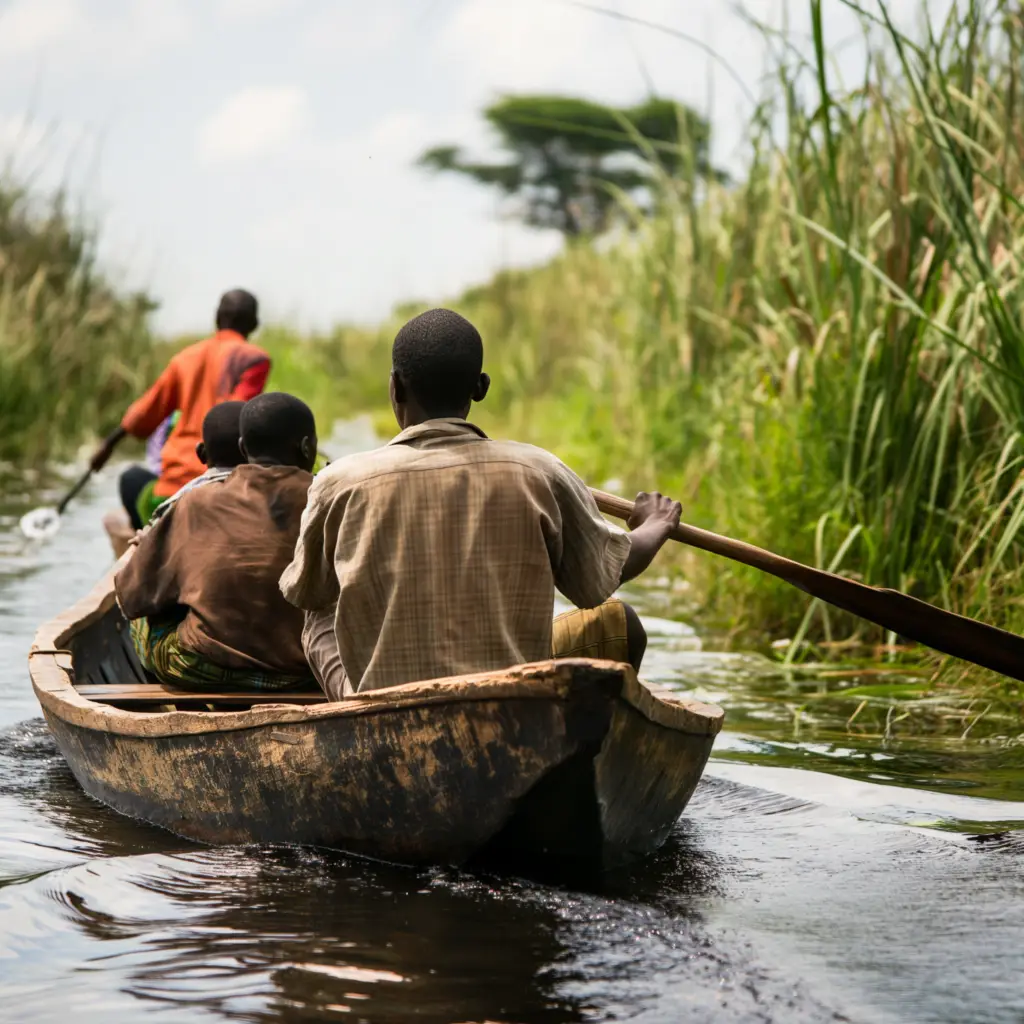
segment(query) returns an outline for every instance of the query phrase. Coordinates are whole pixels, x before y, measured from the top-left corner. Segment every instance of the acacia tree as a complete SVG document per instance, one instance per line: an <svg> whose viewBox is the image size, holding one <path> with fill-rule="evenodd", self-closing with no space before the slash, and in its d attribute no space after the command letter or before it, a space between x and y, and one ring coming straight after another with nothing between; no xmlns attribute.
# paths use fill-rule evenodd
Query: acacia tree
<svg viewBox="0 0 1024 1024"><path fill-rule="evenodd" d="M688 174L694 178L725 177L709 163L710 130L706 120L688 108L669 100L653 98L633 107L615 108L572 97L540 95L506 96L483 111L508 157L496 163L474 160L454 145L434 147L420 156L419 165L436 172L456 172L518 199L521 219L532 226L557 229L569 237L601 233L611 224L617 206L617 193L627 193L641 208L648 209L653 203L652 187L657 164L673 175Z"/></svg>

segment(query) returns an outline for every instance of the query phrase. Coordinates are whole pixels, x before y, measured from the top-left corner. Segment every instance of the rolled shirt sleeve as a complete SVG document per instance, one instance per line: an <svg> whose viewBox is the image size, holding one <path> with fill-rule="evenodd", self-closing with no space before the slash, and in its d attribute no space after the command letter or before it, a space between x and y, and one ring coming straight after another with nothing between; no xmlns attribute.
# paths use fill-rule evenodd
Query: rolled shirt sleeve
<svg viewBox="0 0 1024 1024"><path fill-rule="evenodd" d="M623 568L630 551L631 541L628 533L603 518L589 489L581 479L560 461L556 460L552 483L561 518L561 555L553 565L556 587L566 598L581 608L596 607L611 597L619 585Z"/></svg>
<svg viewBox="0 0 1024 1024"><path fill-rule="evenodd" d="M129 434L142 439L149 438L160 426L179 406L179 377L176 363L173 359L149 390L131 405L122 418L121 426Z"/></svg>

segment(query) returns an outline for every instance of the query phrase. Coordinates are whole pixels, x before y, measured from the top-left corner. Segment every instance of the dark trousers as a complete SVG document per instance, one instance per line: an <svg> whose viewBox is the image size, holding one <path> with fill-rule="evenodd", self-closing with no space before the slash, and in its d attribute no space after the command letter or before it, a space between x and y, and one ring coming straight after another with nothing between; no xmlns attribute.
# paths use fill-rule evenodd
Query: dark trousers
<svg viewBox="0 0 1024 1024"><path fill-rule="evenodd" d="M122 503L135 529L142 529L143 524L138 513L137 504L140 493L147 484L157 479L157 475L145 467L138 465L132 465L121 474L119 481L119 490Z"/></svg>

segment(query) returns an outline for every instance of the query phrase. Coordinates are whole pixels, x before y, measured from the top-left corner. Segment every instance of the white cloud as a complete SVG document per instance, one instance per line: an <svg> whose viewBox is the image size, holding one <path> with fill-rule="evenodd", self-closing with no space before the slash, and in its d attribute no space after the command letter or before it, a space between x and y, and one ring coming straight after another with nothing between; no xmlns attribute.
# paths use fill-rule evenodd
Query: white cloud
<svg viewBox="0 0 1024 1024"><path fill-rule="evenodd" d="M365 54L384 50L395 40L404 22L409 20L408 12L397 9L393 2L389 5L385 0L379 0L374 6L345 4L339 3L319 8L304 26L301 33L304 43L312 49L336 53L344 52Z"/></svg>
<svg viewBox="0 0 1024 1024"><path fill-rule="evenodd" d="M103 71L135 69L157 49L183 40L189 36L190 21L184 0L147 0L120 0L109 4L98 17L95 5L86 4L84 0L15 0L0 11L0 53L12 57L45 57L49 65L65 70L84 61Z"/></svg>
<svg viewBox="0 0 1024 1024"><path fill-rule="evenodd" d="M457 7L441 34L440 48L443 53L459 62L465 70L488 81L500 89L518 89L529 83L538 88L561 77L566 64L578 66L588 51L588 41L595 31L595 16L567 5L547 3L542 0L520 0L516 3L508 3L503 0L469 0Z"/></svg>
<svg viewBox="0 0 1024 1024"><path fill-rule="evenodd" d="M198 140L198 155L205 164L222 163L281 153L296 139L300 137L309 123L308 99L304 90L296 85L248 87L226 99L200 128Z"/></svg>
<svg viewBox="0 0 1024 1024"><path fill-rule="evenodd" d="M220 0L217 6L219 14L228 20L241 21L260 18L276 14L296 5L295 0Z"/></svg>
<svg viewBox="0 0 1024 1024"><path fill-rule="evenodd" d="M84 27L86 20L79 3L74 0L16 0L0 12L0 52L10 54L34 53L43 47L68 38Z"/></svg>
<svg viewBox="0 0 1024 1024"><path fill-rule="evenodd" d="M95 36L106 41L106 54L124 65L137 67L155 50L187 41L191 38L193 25L191 16L184 0L161 0L160 4L148 0L123 0L122 15L109 18L93 27Z"/></svg>
<svg viewBox="0 0 1024 1024"><path fill-rule="evenodd" d="M417 157L422 150L436 140L438 124L413 111L399 110L386 115L368 131L346 143L345 148L381 162L385 161L391 166L405 169Z"/></svg>

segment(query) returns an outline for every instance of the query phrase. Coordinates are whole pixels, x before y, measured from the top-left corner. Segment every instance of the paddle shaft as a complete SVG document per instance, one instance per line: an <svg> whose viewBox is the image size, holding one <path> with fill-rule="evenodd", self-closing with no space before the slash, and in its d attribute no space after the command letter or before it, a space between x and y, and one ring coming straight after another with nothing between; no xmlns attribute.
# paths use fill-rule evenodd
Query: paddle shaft
<svg viewBox="0 0 1024 1024"><path fill-rule="evenodd" d="M1024 638L981 622L949 612L895 590L874 587L779 556L761 548L681 523L671 534L673 540L725 557L775 576L816 598L879 625L888 630L941 652L998 672L1011 678L1024 681ZM595 489L593 494L601 512L627 521L633 510L633 502Z"/></svg>
<svg viewBox="0 0 1024 1024"><path fill-rule="evenodd" d="M84 487L92 476L93 469L89 468L63 497L57 507L57 511L58 515L62 515L70 502Z"/></svg>

